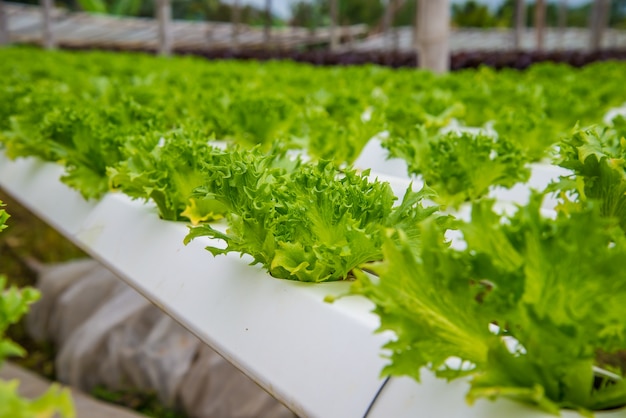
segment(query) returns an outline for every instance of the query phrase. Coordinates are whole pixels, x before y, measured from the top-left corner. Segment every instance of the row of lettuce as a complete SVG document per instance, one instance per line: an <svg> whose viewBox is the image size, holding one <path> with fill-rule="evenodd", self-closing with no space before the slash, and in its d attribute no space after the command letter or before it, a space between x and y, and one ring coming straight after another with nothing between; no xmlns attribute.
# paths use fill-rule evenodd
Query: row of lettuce
<svg viewBox="0 0 626 418"><path fill-rule="evenodd" d="M468 400L504 396L532 403L552 413L569 407L584 412L626 406L626 318L620 311L626 300L626 274L619 261L626 259L626 174L625 169L626 121L622 116L602 123L606 109L626 102L622 78L626 65L610 62L577 69L555 65L539 65L524 73L483 69L438 77L425 72L396 71L374 67L316 68L290 63L204 62L189 58L165 60L139 55L50 52L26 49L0 49L3 79L0 85L0 143L10 158L32 156L66 165L63 181L93 200L112 190L155 203L162 218L192 223L187 241L205 235L226 242L226 247L208 247L214 255L230 252L247 254L276 278L312 282L353 279L351 292L371 298L381 319L381 330L393 330L398 338L386 345L391 360L384 374L419 376L425 366L446 379L472 376ZM417 192L410 187L399 200L388 185L350 166L366 143L377 135L390 155L406 159L410 175L420 176L427 185ZM529 178L528 162L550 159L576 173L531 196L530 202L508 215L501 214L485 196L493 185L510 187ZM559 199L555 217L542 216L542 201L548 192ZM471 220L460 220L443 209L470 204ZM446 128L451 124L484 127L478 134ZM450 230L461 236L462 245L449 245ZM223 218L228 228L214 222Z"/></svg>
<svg viewBox="0 0 626 418"><path fill-rule="evenodd" d="M322 68L287 62L207 62L193 57L162 60L138 54L43 52L35 49L8 48L0 50L0 132L11 156L36 155L51 161L63 161L69 170L65 179L89 198L98 198L110 188L106 171L134 153L151 152L161 139L182 137L205 141L214 138L247 147L259 146L265 152L278 142L291 149L305 149L312 158L330 160L337 164L352 163L372 136L379 135L391 155L406 159L411 173L423 176L444 202L453 204L482 195L489 184L509 185L529 176L524 164L549 157L560 135L569 132L576 122L584 126L600 121L607 109L622 105L626 99L622 83L623 63L605 62L578 69L552 64L538 65L524 72L483 68L440 76L409 70L394 70L372 66L339 68ZM470 141L442 129L452 123L463 126L485 127L486 136ZM491 151L506 158L493 159ZM488 132L499 134L495 142Z"/></svg>

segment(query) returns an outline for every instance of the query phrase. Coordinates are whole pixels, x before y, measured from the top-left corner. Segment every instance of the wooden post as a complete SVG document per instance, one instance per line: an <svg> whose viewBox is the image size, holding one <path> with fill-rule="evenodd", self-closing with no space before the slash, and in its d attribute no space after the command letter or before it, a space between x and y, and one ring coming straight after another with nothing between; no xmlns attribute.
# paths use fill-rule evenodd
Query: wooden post
<svg viewBox="0 0 626 418"><path fill-rule="evenodd" d="M383 47L384 65L391 65L392 61L392 54L393 44L391 29L392 31L393 12L394 4L394 0L385 0L387 1L384 12L382 24Z"/></svg>
<svg viewBox="0 0 626 418"><path fill-rule="evenodd" d="M290 32L284 37L284 43L287 49L290 50L294 49L298 44L299 46L301 42L300 38L301 38L300 34L302 33L300 29L295 24L292 19L289 23Z"/></svg>
<svg viewBox="0 0 626 418"><path fill-rule="evenodd" d="M419 67L432 70L437 73L447 72L449 69L449 38L450 16L450 8L448 0L419 0L417 9L418 31L418 55Z"/></svg>
<svg viewBox="0 0 626 418"><path fill-rule="evenodd" d="M351 25L348 27L347 36L348 50L353 52L356 42L356 37L354 29Z"/></svg>
<svg viewBox="0 0 626 418"><path fill-rule="evenodd" d="M593 4L590 22L590 49L593 51L599 51L602 47L602 41L605 30L608 24L610 11L610 0L595 0Z"/></svg>
<svg viewBox="0 0 626 418"><path fill-rule="evenodd" d="M265 13L264 32L263 36L266 47L270 45L271 39L272 16L272 0L266 0L265 5Z"/></svg>
<svg viewBox="0 0 626 418"><path fill-rule="evenodd" d="M567 26L567 21L568 7L567 0L560 0L558 10L558 29L559 45L562 49L564 44L563 45L566 30Z"/></svg>
<svg viewBox="0 0 626 418"><path fill-rule="evenodd" d="M158 43L159 41L158 49L159 55L168 56L172 53L172 41L171 18L171 9L170 0L157 0L157 4L158 36Z"/></svg>
<svg viewBox="0 0 626 418"><path fill-rule="evenodd" d="M232 40L233 50L238 50L239 46L240 23L241 19L240 0L234 0L231 9L232 36Z"/></svg>
<svg viewBox="0 0 626 418"><path fill-rule="evenodd" d="M330 0L330 25L329 29L330 43L330 50L334 51L338 48L339 44L338 23L338 0Z"/></svg>
<svg viewBox="0 0 626 418"><path fill-rule="evenodd" d="M567 26L568 0L560 0L559 2L558 15L558 27L560 32L563 33Z"/></svg>
<svg viewBox="0 0 626 418"><path fill-rule="evenodd" d="M4 1L0 0L0 45L4 45L9 43L10 38L9 37L8 23L5 8Z"/></svg>
<svg viewBox="0 0 626 418"><path fill-rule="evenodd" d="M399 29L394 27L392 23L392 26L392 50L396 53L399 51L400 47L400 33ZM392 22L395 20L395 12L392 20Z"/></svg>
<svg viewBox="0 0 626 418"><path fill-rule="evenodd" d="M309 43L315 44L317 40L317 31L319 23L319 13L318 8L316 3L311 3L311 11L312 15L311 22L312 23L309 29Z"/></svg>
<svg viewBox="0 0 626 418"><path fill-rule="evenodd" d="M526 7L525 0L515 0L515 10L514 39L513 41L515 50L522 50L522 40L526 27Z"/></svg>
<svg viewBox="0 0 626 418"><path fill-rule="evenodd" d="M384 48L388 54L391 49L391 32L390 32L392 24L393 16L394 0L388 0L385 7L382 25L382 31L384 42Z"/></svg>
<svg viewBox="0 0 626 418"><path fill-rule="evenodd" d="M55 40L52 31L52 18L53 0L41 0L42 16L42 43L45 49L51 49L55 48Z"/></svg>
<svg viewBox="0 0 626 418"><path fill-rule="evenodd" d="M546 5L545 0L537 0L535 4L535 20L536 42L536 49L540 51L544 49L545 43L545 27Z"/></svg>
<svg viewBox="0 0 626 418"><path fill-rule="evenodd" d="M414 0L415 4L415 9L416 13L413 17L412 46L415 50L417 50L419 45L418 38L419 34L418 25L418 18L417 16L419 12L418 9L419 9L418 4L419 0Z"/></svg>

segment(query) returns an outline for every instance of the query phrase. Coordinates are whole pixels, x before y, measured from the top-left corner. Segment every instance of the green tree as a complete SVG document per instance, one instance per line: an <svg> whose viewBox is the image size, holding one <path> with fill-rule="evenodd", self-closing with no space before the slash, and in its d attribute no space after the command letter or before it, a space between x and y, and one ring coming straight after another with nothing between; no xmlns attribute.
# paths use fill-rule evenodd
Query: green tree
<svg viewBox="0 0 626 418"><path fill-rule="evenodd" d="M479 27L483 28L496 26L497 21L496 16L494 16L486 5L480 4L474 0L470 0L462 4L454 4L452 7L452 20L455 25L461 27Z"/></svg>
<svg viewBox="0 0 626 418"><path fill-rule="evenodd" d="M134 16L138 15L142 7L142 0L77 0L81 9L87 12L98 13L104 13L108 14Z"/></svg>
<svg viewBox="0 0 626 418"><path fill-rule="evenodd" d="M617 28L626 29L626 0L613 0L611 3L610 21L610 25Z"/></svg>
<svg viewBox="0 0 626 418"><path fill-rule="evenodd" d="M322 13L319 2L299 1L295 3L292 3L290 9L291 15L290 24L295 26L306 27L312 29L320 25L321 19L321 13Z"/></svg>
<svg viewBox="0 0 626 418"><path fill-rule="evenodd" d="M401 5L396 14L393 21L393 26L411 26L415 24L416 8L417 4L417 0L407 0Z"/></svg>
<svg viewBox="0 0 626 418"><path fill-rule="evenodd" d="M363 23L372 26L376 24L382 17L384 12L384 3L380 0L341 0L339 3L339 21L343 24L352 24ZM327 8L328 6L328 2L324 2Z"/></svg>
<svg viewBox="0 0 626 418"><path fill-rule="evenodd" d="M339 2L338 19L340 24L358 24L363 23L373 27L378 23L384 14L384 3L380 0L342 0ZM327 25L330 21L330 2L326 0L314 0L310 2L305 0L301 0L292 5L292 22L300 26L311 27L319 25Z"/></svg>

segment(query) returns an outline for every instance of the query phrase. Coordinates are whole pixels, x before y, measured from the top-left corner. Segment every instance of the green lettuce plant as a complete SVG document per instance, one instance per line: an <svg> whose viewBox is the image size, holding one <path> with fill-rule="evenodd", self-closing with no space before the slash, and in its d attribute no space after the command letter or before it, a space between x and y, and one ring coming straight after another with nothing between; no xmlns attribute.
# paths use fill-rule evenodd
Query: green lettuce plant
<svg viewBox="0 0 626 418"><path fill-rule="evenodd" d="M562 408L573 409L585 414L626 405L626 369L617 361L626 348L626 321L622 308L626 302L626 274L621 265L626 256L626 238L615 217L603 216L599 202L591 200L557 213L555 218L544 216L541 209L543 194L534 192L528 205L519 207L513 215L501 215L493 209L493 201L483 200L473 203L471 220L456 223L462 237L452 245L446 238L445 229L430 219L420 223L422 243L417 254L407 242L402 231L390 230L383 245L383 261L367 268L380 277L358 273L352 292L366 296L375 303L381 322L380 331L391 330L397 337L385 345L390 358L383 374L410 376L418 380L425 367L446 380L467 377L470 383L467 399L472 404L476 399L505 397L529 403L557 415Z"/></svg>

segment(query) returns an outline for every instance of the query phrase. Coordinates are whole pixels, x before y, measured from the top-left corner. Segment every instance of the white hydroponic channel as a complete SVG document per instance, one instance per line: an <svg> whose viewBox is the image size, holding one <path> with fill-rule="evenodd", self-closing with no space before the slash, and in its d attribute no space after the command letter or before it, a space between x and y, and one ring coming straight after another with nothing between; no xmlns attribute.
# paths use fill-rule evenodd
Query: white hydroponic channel
<svg viewBox="0 0 626 418"><path fill-rule="evenodd" d="M30 158L11 161L0 152L0 186L37 215L91 255L109 267L130 285L220 353L301 417L342 418L359 417L470 417L493 418L549 417L542 412L508 400L489 401L481 400L471 407L463 400L469 384L463 380L447 383L424 371L421 384L407 378L381 379L380 373L386 361L381 355L381 347L392 335L375 333L379 319L369 311L374 307L367 299L355 296L341 298L333 304L324 302L325 296L345 294L349 283L310 284L273 279L259 268L248 266L249 259L232 254L215 258L203 248L210 243L209 238L199 238L186 246L182 243L188 229L184 224L159 220L155 206L131 200L125 195L111 192L101 200L88 202L58 180L63 170L60 166ZM385 159L376 142L372 142L357 164L374 169L372 176L390 182L396 193L401 196L411 180L397 175L403 168L400 162ZM530 186L540 188L564 172L559 169L543 165L534 165ZM529 194L526 186L506 191L493 191L496 196L507 202L524 202ZM625 412L602 413L608 417L626 416ZM564 416L577 416L573 413L565 412Z"/></svg>

